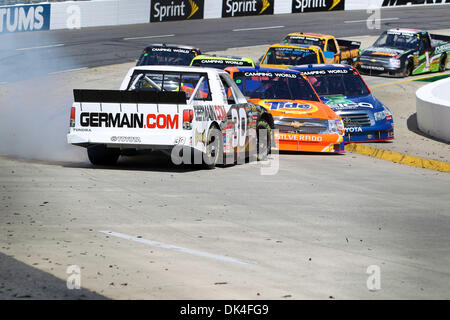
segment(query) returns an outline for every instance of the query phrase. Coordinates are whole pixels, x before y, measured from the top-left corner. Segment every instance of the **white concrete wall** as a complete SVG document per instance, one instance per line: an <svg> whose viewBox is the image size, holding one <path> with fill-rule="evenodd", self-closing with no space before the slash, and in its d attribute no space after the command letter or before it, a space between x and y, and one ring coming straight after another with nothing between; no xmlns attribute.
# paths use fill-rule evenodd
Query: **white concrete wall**
<svg viewBox="0 0 450 320"><path fill-rule="evenodd" d="M416 106L418 127L421 131L434 137L450 143L450 78L446 79L440 80L424 86L416 92Z"/></svg>
<svg viewBox="0 0 450 320"><path fill-rule="evenodd" d="M148 23L150 18L150 0L98 0L96 1L72 1L57 3L52 3L51 12L50 29L63 29L67 28L67 20L76 13L70 9L79 8L80 14L81 28L85 27L104 26L126 24Z"/></svg>

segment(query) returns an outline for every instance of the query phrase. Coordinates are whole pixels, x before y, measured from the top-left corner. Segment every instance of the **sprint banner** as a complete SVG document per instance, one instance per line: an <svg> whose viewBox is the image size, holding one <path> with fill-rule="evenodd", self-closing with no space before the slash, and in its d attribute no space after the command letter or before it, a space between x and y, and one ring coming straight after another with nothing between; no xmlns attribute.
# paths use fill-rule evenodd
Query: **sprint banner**
<svg viewBox="0 0 450 320"><path fill-rule="evenodd" d="M0 33L9 33L33 31L49 30L50 26L50 4L40 4L38 5L8 6L0 6Z"/></svg>
<svg viewBox="0 0 450 320"><path fill-rule="evenodd" d="M382 5L382 7L394 7L398 6L415 5L426 5L443 4L447 3L450 4L450 0L383 0Z"/></svg>
<svg viewBox="0 0 450 320"><path fill-rule="evenodd" d="M266 15L270 15L274 14L274 0L222 0L222 17L247 16Z"/></svg>
<svg viewBox="0 0 450 320"><path fill-rule="evenodd" d="M151 5L150 22L158 22L169 21L182 20L203 19L204 15L204 0L152 0Z"/></svg>
<svg viewBox="0 0 450 320"><path fill-rule="evenodd" d="M292 13L315 12L322 11L326 11L345 10L345 0L292 0Z"/></svg>

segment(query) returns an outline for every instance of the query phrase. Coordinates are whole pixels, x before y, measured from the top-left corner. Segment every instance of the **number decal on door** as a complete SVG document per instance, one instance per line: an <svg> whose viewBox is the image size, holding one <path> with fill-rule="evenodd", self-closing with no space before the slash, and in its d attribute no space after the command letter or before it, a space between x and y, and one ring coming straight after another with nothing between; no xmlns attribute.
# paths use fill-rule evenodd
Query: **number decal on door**
<svg viewBox="0 0 450 320"><path fill-rule="evenodd" d="M232 108L231 111L233 126L234 129L232 145L233 145L233 148L238 146L243 147L245 146L246 139L247 133L247 129L248 125L247 120L247 116L245 108Z"/></svg>

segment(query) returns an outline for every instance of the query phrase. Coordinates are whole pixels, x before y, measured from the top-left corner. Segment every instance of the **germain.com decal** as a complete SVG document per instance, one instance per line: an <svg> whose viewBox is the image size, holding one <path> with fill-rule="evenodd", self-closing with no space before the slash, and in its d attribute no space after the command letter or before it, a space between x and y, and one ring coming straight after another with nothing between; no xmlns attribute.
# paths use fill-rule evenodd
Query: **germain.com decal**
<svg viewBox="0 0 450 320"><path fill-rule="evenodd" d="M314 12L321 11L326 11L345 10L345 0L292 0L292 13Z"/></svg>
<svg viewBox="0 0 450 320"><path fill-rule="evenodd" d="M150 22L160 22L165 21L184 20L199 19L203 19L204 13L204 0L153 0L151 3L151 7Z"/></svg>
<svg viewBox="0 0 450 320"><path fill-rule="evenodd" d="M272 15L274 12L274 0L222 0L222 17L246 16L265 15Z"/></svg>
<svg viewBox="0 0 450 320"><path fill-rule="evenodd" d="M0 33L6 33L25 32L34 31L49 30L50 26L50 4L40 4L36 5L10 6L0 6Z"/></svg>

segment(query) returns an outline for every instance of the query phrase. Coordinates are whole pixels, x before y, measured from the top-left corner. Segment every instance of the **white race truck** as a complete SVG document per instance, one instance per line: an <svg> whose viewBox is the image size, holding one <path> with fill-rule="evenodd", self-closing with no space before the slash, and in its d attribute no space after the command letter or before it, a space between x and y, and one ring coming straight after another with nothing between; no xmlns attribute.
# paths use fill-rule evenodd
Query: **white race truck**
<svg viewBox="0 0 450 320"><path fill-rule="evenodd" d="M70 128L67 138L70 144L87 148L89 160L95 165L113 165L121 154L129 155L156 150L161 150L171 155L173 163L200 163L210 168L217 164L226 163L231 159L236 161L236 154L244 154L248 157L253 145L257 159L264 158L271 150L273 121L272 116L265 109L248 102L229 75L223 70L208 68L172 66L142 66L131 68L122 83L120 90L74 90L74 102L70 116ZM185 154L196 155L195 159Z"/></svg>

